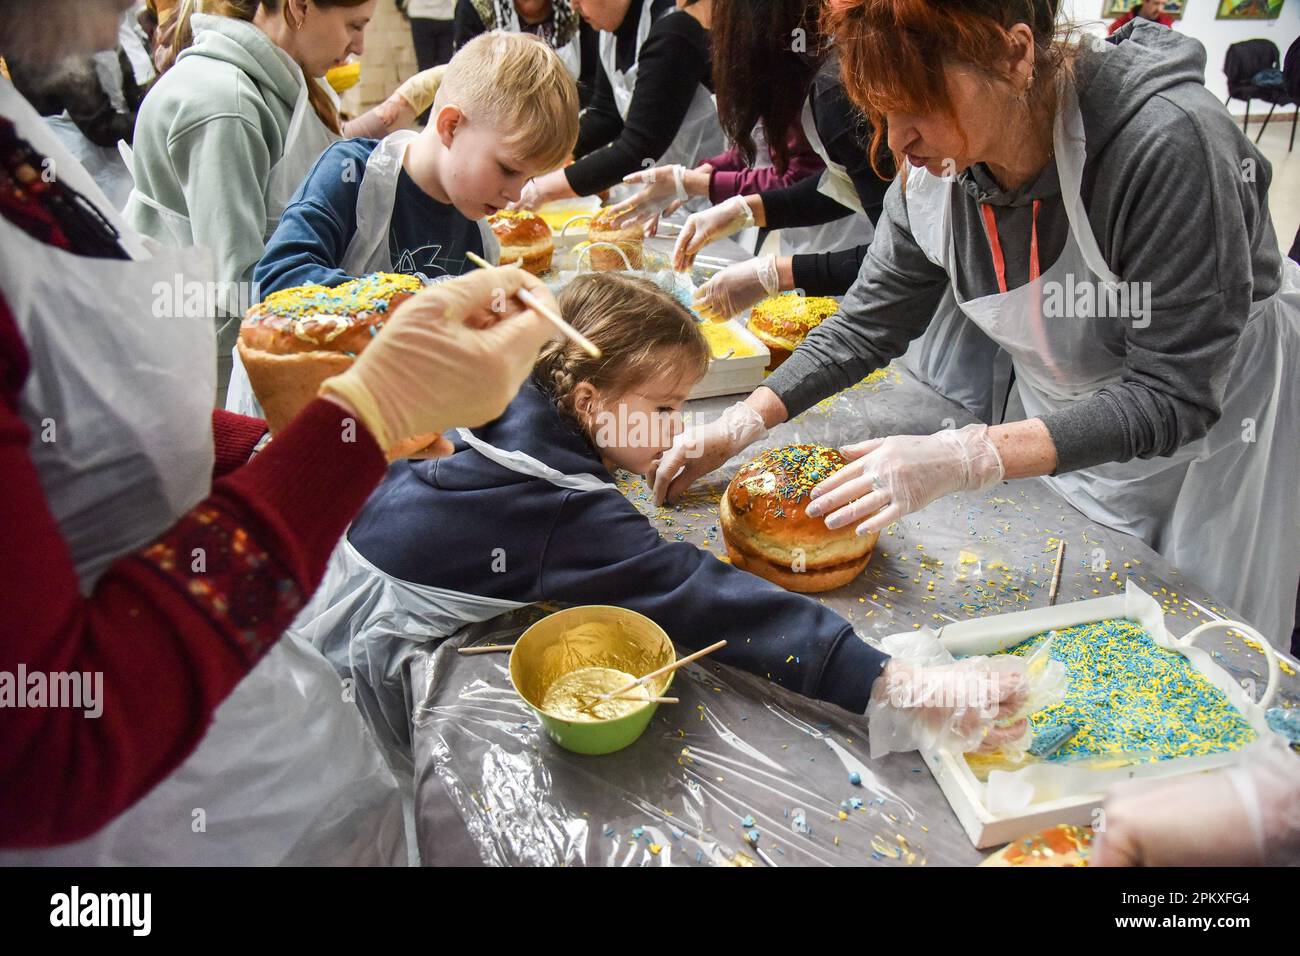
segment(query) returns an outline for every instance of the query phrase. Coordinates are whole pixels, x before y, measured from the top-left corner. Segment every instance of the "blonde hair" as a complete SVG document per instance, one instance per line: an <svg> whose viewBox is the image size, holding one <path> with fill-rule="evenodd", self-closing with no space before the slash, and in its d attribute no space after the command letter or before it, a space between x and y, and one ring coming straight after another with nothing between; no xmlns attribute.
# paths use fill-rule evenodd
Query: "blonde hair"
<svg viewBox="0 0 1300 956"><path fill-rule="evenodd" d="M569 157L577 141L579 100L576 84L557 54L539 38L526 34L493 31L479 35L461 48L451 60L435 98L434 113L446 106L455 105L473 122L481 120L500 130L506 144L522 157L550 170L561 166Z"/></svg>
<svg viewBox="0 0 1300 956"><path fill-rule="evenodd" d="M603 356L596 360L567 338L556 339L541 355L533 371L534 382L549 395L561 412L582 428L587 427L573 405L574 393L580 383L587 382L600 391L623 394L667 370L677 371L686 379L697 382L707 372L712 353L692 313L676 299L649 280L621 272L599 272L579 274L562 291L557 302L565 319L598 347Z"/></svg>

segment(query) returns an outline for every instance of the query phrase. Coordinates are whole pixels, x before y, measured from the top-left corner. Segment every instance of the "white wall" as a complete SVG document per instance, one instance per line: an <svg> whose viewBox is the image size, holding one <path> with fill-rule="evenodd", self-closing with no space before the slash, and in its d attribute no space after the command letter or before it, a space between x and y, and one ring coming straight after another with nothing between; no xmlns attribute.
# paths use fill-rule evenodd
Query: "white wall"
<svg viewBox="0 0 1300 956"><path fill-rule="evenodd" d="M1222 68L1228 46L1243 39L1268 38L1279 48L1279 59L1284 58L1288 47L1300 34L1300 0L1285 0L1278 18L1274 20L1217 20L1215 16L1220 0L1186 0L1184 16L1176 22L1175 29L1200 41L1207 50L1206 87L1222 101L1227 95L1226 80ZM1062 16L1103 36L1110 23L1099 19L1104 0L1062 0ZM1244 111L1245 103L1234 100L1230 107L1237 116ZM1262 107L1257 102L1252 108L1252 118ZM1266 108L1258 116L1262 120Z"/></svg>

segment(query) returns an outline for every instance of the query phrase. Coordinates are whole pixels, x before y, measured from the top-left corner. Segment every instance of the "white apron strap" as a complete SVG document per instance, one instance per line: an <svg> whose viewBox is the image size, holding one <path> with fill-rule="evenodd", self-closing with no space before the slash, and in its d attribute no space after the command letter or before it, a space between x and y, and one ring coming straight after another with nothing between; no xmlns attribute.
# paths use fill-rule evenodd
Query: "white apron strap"
<svg viewBox="0 0 1300 956"><path fill-rule="evenodd" d="M567 475L520 451L506 451L491 445L474 436L469 429L459 428L457 433L469 446L491 461L508 470L528 476L545 480L557 486L582 491L618 491L615 484L603 481L589 474L577 475Z"/></svg>

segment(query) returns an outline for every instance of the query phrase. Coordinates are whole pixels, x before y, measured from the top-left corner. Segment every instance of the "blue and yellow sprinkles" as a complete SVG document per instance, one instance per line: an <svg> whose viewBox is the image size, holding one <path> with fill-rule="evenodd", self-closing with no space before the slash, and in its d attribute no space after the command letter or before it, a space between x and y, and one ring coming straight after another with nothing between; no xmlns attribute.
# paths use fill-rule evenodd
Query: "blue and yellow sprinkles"
<svg viewBox="0 0 1300 956"><path fill-rule="evenodd" d="M1069 686L1063 702L1031 714L1028 721L1034 734L1056 725L1073 724L1078 732L1048 760L1065 761L1087 757L1117 757L1137 763L1236 750L1256 739L1258 733L1218 688L1208 681L1182 653L1159 647L1141 625L1128 619L1112 619L1040 633L1009 650L1010 655L1028 656L1051 635L1050 657L1066 665Z"/></svg>
<svg viewBox="0 0 1300 956"><path fill-rule="evenodd" d="M309 285L286 289L270 294L254 310L250 318L261 319L273 316L288 319L301 319L321 315L351 316L386 312L393 298L401 294L414 294L424 287L419 277L392 273L375 273L332 287Z"/></svg>
<svg viewBox="0 0 1300 956"><path fill-rule="evenodd" d="M838 450L815 444L794 444L766 451L742 468L736 478L753 497L772 495L777 499L795 504L811 499L811 489L845 466L846 461ZM778 506L777 513L782 515L782 511Z"/></svg>

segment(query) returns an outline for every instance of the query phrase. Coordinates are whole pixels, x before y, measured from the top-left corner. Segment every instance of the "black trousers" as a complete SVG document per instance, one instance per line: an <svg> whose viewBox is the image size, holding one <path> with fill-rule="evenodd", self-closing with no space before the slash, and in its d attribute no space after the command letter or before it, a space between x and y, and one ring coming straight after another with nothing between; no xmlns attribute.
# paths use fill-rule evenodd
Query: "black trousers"
<svg viewBox="0 0 1300 956"><path fill-rule="evenodd" d="M410 23L418 68L421 72L449 62L453 55L453 21L427 18L410 18ZM428 124L430 111L426 111L417 121L422 126Z"/></svg>
<svg viewBox="0 0 1300 956"><path fill-rule="evenodd" d="M448 62L453 54L453 21L424 18L411 18L410 23L419 71L423 71Z"/></svg>

